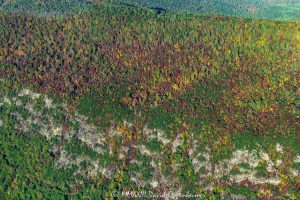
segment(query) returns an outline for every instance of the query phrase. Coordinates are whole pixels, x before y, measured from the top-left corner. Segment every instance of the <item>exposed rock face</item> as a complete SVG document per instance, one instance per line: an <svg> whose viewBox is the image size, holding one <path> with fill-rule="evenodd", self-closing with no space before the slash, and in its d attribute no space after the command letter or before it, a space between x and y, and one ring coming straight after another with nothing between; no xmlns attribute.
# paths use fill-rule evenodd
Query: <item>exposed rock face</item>
<svg viewBox="0 0 300 200"><path fill-rule="evenodd" d="M155 129L150 129L145 125L139 133L140 142L135 144L128 143L126 138L133 128L133 124L126 121L121 125L113 125L107 129L107 132L99 131L95 125L87 123L87 117L75 113L71 114L68 109L67 105L56 104L48 97L26 89L19 92L17 96L13 97L3 97L0 102L0 106L6 106L15 107L17 111L11 112L10 115L15 118L17 122L13 127L21 134L40 134L44 136L48 139L55 138L59 138L62 144L68 144L72 138L76 138L83 144L98 154L97 158L91 158L85 155L73 155L65 149L64 145L54 144L50 152L56 158L57 167L69 167L78 166L77 174L86 174L92 177L96 177L99 173L108 178L114 178L116 174L120 171L120 166L105 162L104 157L108 155L108 159L116 159L130 166L136 165L138 168L131 171L131 180L141 187L147 185L152 188L163 187L178 191L181 190L180 183L177 177L173 176L167 176L164 174L166 169L173 171L179 169L181 166L175 163L169 166L162 164L165 162L164 151L158 151L151 149L147 142L154 140L164 149L170 149L171 153L176 153L182 142L180 133L173 138L168 138L167 134L161 130ZM220 160L218 163L214 163L211 158L210 151L208 147L200 148L200 143L195 139L188 151L188 157L191 161L194 173L199 179L204 178L211 178L217 182L227 175L231 181L237 183L247 180L254 184L261 184L266 183L277 185L281 183L281 178L276 175L277 168L282 164L282 160L272 160L270 155L265 151L260 148L254 150L244 149L234 149L230 158ZM271 175L267 177L258 176L257 169L261 163L265 163L265 171ZM144 179L140 171L143 166L147 166L150 174L148 179ZM275 143L275 152L279 154L284 154L284 149L279 143ZM298 176L300 170L294 169L290 169L292 176ZM299 155L294 158L295 163L300 163L300 157ZM4 126L4 122L0 118L0 127ZM139 160L140 155L145 157L146 160ZM81 163L86 163L88 167L81 167ZM209 190L212 186L207 185L203 187ZM231 173L235 170L239 170L236 174ZM246 168L237 166L246 165ZM122 142L116 143L117 139ZM201 181L198 185L202 187Z"/></svg>

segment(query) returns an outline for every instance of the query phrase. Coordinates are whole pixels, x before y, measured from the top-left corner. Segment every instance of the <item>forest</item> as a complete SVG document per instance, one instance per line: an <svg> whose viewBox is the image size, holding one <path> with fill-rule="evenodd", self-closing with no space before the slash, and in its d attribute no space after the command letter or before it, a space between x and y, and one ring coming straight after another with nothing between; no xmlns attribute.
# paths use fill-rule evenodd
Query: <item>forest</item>
<svg viewBox="0 0 300 200"><path fill-rule="evenodd" d="M300 46L298 8L284 15L287 19L276 20L278 15L257 11L268 16L249 16L229 10L235 8L231 1L224 1L231 8L215 3L223 9L212 15L210 10L205 16L195 12L178 12L179 3L170 4L165 0L162 4L137 2L141 6L104 0L92 1L29 1L0 1L0 197L6 199L131 199L121 195L123 191L151 191L157 194L168 191L203 195L203 199L300 199L300 185L299 86ZM116 191L119 196L112 196Z"/></svg>

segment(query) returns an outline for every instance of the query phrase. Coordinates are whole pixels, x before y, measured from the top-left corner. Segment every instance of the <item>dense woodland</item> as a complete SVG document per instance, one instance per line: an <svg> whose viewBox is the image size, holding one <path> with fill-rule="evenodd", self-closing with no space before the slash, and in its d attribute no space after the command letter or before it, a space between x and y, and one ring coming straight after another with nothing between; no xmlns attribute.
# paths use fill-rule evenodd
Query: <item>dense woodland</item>
<svg viewBox="0 0 300 200"><path fill-rule="evenodd" d="M190 133L195 133L197 138L212 148L216 160L232 147L226 141L244 134L250 137L264 137L274 140L294 141L293 146L286 147L291 155L299 152L299 109L299 21L280 21L249 19L221 16L201 16L190 14L178 14L123 5L103 4L73 14L61 15L39 16L18 12L0 12L0 63L1 95L6 95L20 88L26 87L60 100L67 101L71 107L90 117L89 120L102 128L109 125L112 121L119 122L124 119L129 119L139 127L144 124L164 130L173 139L179 131L188 140L192 137ZM135 188L124 174L124 180L111 180L103 178L89 179L82 176L72 176L72 170L56 169L53 163L54 158L49 154L49 143L41 136L30 137L17 134L13 127L0 128L0 160L1 164L0 179L0 195L8 199L37 199L44 198L48 199L89 198L108 195L112 188ZM290 193L299 196L299 180L286 177L286 184L278 187L268 186L278 198ZM183 177L181 184L192 187L195 191L203 191L196 186L191 172L179 171L174 174ZM229 192L236 187L226 185L206 194L217 200L224 191ZM181 155L169 153L171 158L178 159L187 153L188 144L182 146ZM70 149L79 148L78 153L87 151L74 140L68 144ZM245 188L251 188L249 195L254 198L257 187L245 184ZM129 142L138 142L138 137L130 137ZM0 109L0 116L5 117L5 112ZM157 149L161 146L154 143L152 148ZM286 163L286 170L292 163Z"/></svg>
<svg viewBox="0 0 300 200"><path fill-rule="evenodd" d="M120 103L137 114L158 107L197 119L213 117L210 122L231 131L247 130L257 134L271 132L289 132L295 130L296 105L294 101L296 97L299 58L298 54L296 33L298 27L296 22L257 21L225 17L196 17L189 15L159 15L149 11L129 9L121 15L110 15L121 11L119 7L106 9L100 16L93 13L71 16L62 19L52 18L37 18L19 14L1 15L2 32L1 37L1 62L5 65L1 69L2 76L10 76L12 81L18 80L24 84L35 84L41 91L46 90L75 100L83 94L110 92L112 102ZM201 88L205 88L207 96L196 94Z"/></svg>

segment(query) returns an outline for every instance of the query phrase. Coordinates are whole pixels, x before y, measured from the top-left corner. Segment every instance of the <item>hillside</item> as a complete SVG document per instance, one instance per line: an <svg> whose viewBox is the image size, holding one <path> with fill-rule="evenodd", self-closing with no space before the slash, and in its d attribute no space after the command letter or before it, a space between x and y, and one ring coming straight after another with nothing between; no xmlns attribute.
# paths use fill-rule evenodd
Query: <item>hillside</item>
<svg viewBox="0 0 300 200"><path fill-rule="evenodd" d="M238 0L234 1L230 0L215 0L211 1L205 0L58 0L50 0L46 1L42 0L2 0L0 3L0 10L6 11L34 13L44 15L63 14L72 13L95 8L95 5L100 6L111 4L113 5L118 4L124 6L129 6L146 7L159 11L157 12L168 11L182 13L190 13L204 15L213 15L234 16L250 18L263 19L288 20L300 20L300 3L296 0Z"/></svg>
<svg viewBox="0 0 300 200"><path fill-rule="evenodd" d="M42 0L0 0L0 10L3 12L14 12L31 14L50 17L54 15L64 15L77 13L83 10L89 9L93 7L94 4L98 4L99 7L102 3L106 3L109 1L105 0L46 0L48 1Z"/></svg>
<svg viewBox="0 0 300 200"><path fill-rule="evenodd" d="M294 20L284 21L263 20L225 16L201 16L193 14L168 12L102 1L90 2L78 7L84 1L70 1L63 12L56 12L52 6L44 7L39 5L31 11L17 8L0 11L0 196L5 199L113 199L114 194L119 192L119 199L124 199L126 191L148 191L147 195L168 192L180 194L196 194L205 199L254 199L261 198L284 199L300 199L299 186L300 154L299 121L299 22Z"/></svg>
<svg viewBox="0 0 300 200"><path fill-rule="evenodd" d="M299 20L300 18L300 5L299 1L295 0L232 0L113 0L114 2L118 2L125 3L131 5L153 8L159 8L175 12L185 12L204 15L209 15L213 14L216 15L235 16L251 18L260 18L269 19L286 20L290 19Z"/></svg>

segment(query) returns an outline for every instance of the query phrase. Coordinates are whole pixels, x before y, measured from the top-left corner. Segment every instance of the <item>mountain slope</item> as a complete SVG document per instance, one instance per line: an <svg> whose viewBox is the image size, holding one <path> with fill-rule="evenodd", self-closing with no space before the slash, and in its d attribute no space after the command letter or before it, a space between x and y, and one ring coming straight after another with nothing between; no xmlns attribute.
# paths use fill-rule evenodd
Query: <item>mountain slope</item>
<svg viewBox="0 0 300 200"><path fill-rule="evenodd" d="M215 162L214 153L205 143L198 140L193 134L188 138L179 133L174 138L170 138L165 132L159 129L152 129L147 126L141 127L137 124L133 124L126 121L117 124L113 122L104 130L99 130L95 124L87 123L88 116L79 115L76 110L70 111L68 105L59 103L44 95L25 89L5 96L1 95L0 99L1 141L0 139L1 152L2 172L0 172L1 184L0 193L2 197L9 198L59 198L67 194L80 198L84 195L103 197L109 197L111 192L118 189L99 184L96 188L91 188L94 181L115 183L126 190L130 184L131 189L142 188L146 190L159 193L157 189L166 187L176 195L191 193L197 193L197 188L202 188L202 196L211 195L210 191L220 184L231 191L224 196L242 195L234 187L242 187L245 183L255 185L263 196L268 191L267 187L280 188L288 175L289 187L289 193L294 194L299 169L295 168L300 162L300 152L285 152L290 138L279 137L274 146L261 141L256 141L251 148L239 144L238 140L233 143L229 155ZM249 198L255 196L253 188L242 194ZM283 173L282 168L289 162L290 168ZM185 144L189 144L186 153L181 146ZM132 143L132 137L139 137L136 141ZM27 181L26 185L22 187L22 181ZM10 177L5 174L5 170L9 171ZM63 183L69 184L65 186L58 186ZM29 149L23 149L26 145ZM188 153L183 157L179 156ZM168 173L172 173L171 178Z"/></svg>
<svg viewBox="0 0 300 200"><path fill-rule="evenodd" d="M158 8L149 9L117 4L103 4L99 1L87 9L72 10L58 15L50 9L47 16L37 17L38 12L24 12L20 10L0 13L0 196L9 199L112 199L116 192L123 200L128 192L141 190L159 194L163 191L195 194L201 197L225 199L248 198L299 199L299 123L299 45L298 22L246 19L234 17L210 16L166 12Z"/></svg>
<svg viewBox="0 0 300 200"><path fill-rule="evenodd" d="M35 14L46 16L57 15L63 15L72 14L80 12L84 10L93 8L94 5L100 5L105 4L109 1L103 0L45 0L1 0L0 3L0 9L1 11L10 12L19 12Z"/></svg>
<svg viewBox="0 0 300 200"><path fill-rule="evenodd" d="M165 9L169 11L181 12L185 12L209 15L213 14L217 15L236 16L254 18L280 19L281 20L294 19L300 20L300 5L299 1L295 0L270 1L268 0L239 0L235 1L229 0L188 0L128 0L113 0L116 2L120 2L138 6L154 8L160 8Z"/></svg>

